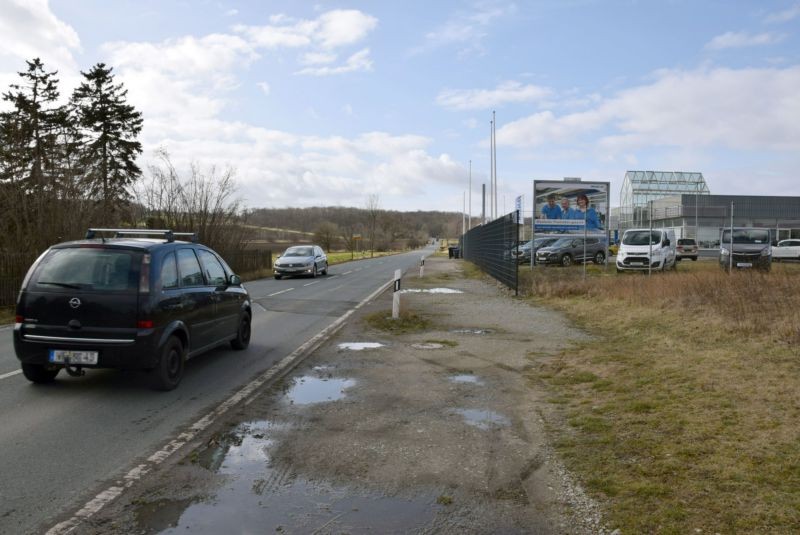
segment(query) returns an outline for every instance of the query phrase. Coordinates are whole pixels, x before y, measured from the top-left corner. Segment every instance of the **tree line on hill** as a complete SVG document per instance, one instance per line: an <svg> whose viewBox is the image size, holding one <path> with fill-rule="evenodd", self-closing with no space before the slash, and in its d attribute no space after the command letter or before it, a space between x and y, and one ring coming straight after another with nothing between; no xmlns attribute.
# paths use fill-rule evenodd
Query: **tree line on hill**
<svg viewBox="0 0 800 535"><path fill-rule="evenodd" d="M389 250L400 244L413 248L424 244L429 237L452 237L461 234L462 214L437 211L423 211L405 212L380 209L377 197L370 195L364 208L350 207L263 208L248 210L248 222L252 225L274 228L289 229L312 233L314 241L328 251L333 250Z"/></svg>

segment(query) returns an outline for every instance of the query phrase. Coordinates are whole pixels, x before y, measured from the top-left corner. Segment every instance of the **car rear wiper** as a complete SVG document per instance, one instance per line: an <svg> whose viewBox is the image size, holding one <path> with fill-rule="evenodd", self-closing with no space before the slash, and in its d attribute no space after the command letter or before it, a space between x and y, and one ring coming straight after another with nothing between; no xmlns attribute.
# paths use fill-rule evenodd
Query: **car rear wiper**
<svg viewBox="0 0 800 535"><path fill-rule="evenodd" d="M81 289L82 287L81 285L72 283L68 283L48 281L40 281L36 284L45 285L54 285L67 288L74 289Z"/></svg>

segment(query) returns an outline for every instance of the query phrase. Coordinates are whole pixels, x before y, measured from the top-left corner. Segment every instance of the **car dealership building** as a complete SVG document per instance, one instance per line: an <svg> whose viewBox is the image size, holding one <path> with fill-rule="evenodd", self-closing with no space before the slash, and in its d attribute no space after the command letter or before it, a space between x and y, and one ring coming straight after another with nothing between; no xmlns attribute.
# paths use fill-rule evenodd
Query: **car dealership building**
<svg viewBox="0 0 800 535"><path fill-rule="evenodd" d="M766 227L774 230L775 239L800 238L800 197L733 195L712 195L701 173L646 171L627 171L620 193L620 206L612 211L610 222L611 230L619 230L620 234L628 228L649 227L652 220L652 227L674 229L677 237L695 238L701 246L713 247L718 245L721 227L731 226L731 217L734 226Z"/></svg>

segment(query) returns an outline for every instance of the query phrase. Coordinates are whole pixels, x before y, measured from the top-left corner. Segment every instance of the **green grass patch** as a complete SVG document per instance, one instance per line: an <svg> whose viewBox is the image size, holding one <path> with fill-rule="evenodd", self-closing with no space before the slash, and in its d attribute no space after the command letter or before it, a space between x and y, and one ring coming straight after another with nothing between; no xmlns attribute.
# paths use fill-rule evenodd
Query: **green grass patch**
<svg viewBox="0 0 800 535"><path fill-rule="evenodd" d="M431 327L431 320L412 312L406 311L401 312L398 319L393 319L391 311L379 311L366 316L365 320L370 327L394 334L407 334L427 330Z"/></svg>

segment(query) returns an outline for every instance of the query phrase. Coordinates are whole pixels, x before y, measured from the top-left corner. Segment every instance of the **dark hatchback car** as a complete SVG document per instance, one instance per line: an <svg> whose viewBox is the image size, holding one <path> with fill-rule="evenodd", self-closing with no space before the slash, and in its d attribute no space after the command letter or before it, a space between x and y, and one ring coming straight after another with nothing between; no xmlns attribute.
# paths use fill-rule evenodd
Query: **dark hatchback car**
<svg viewBox="0 0 800 535"><path fill-rule="evenodd" d="M228 342L235 349L245 349L249 345L252 318L250 298L240 280L216 252L200 244L176 240L172 231L139 231L91 228L85 240L62 243L51 247L36 260L27 273L18 297L14 333L14 347L25 377L36 383L52 382L63 368L72 376L83 375L83 368L110 368L147 371L152 386L159 390L173 390L183 378L185 360ZM96 233L113 231L116 237L94 239ZM126 237L156 234L162 235L163 239Z"/></svg>

